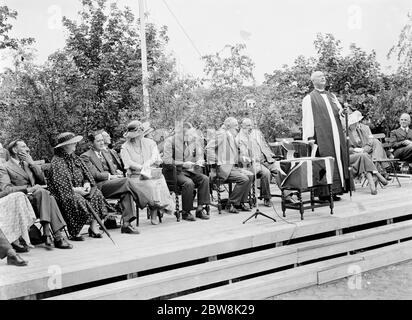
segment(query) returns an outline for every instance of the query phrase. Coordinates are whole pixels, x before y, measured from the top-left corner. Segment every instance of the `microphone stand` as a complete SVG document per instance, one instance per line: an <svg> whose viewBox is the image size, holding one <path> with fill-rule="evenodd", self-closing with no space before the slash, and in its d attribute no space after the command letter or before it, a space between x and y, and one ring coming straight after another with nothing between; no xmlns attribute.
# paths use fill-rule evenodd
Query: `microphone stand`
<svg viewBox="0 0 412 320"><path fill-rule="evenodd" d="M249 220L254 217L255 219L260 215L272 220L275 222L277 220L261 212L260 211L257 206L257 202L255 199L255 204L256 208L254 213L252 215L242 222L244 224ZM254 184L255 192L255 196L257 193L257 188L256 184L257 178L256 167L256 163L253 147L251 148L252 154L252 164L255 182ZM256 139L256 130L254 130L254 133Z"/></svg>

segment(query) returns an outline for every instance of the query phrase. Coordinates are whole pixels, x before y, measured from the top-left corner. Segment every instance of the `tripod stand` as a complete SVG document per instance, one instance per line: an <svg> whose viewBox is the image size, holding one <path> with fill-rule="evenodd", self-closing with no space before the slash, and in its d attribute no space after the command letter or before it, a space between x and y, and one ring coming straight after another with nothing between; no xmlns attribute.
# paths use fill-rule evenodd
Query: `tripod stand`
<svg viewBox="0 0 412 320"><path fill-rule="evenodd" d="M275 222L277 220L261 212L260 211L257 207L257 201L254 202L256 203L254 203L256 207L255 211L252 215L242 222L244 224L249 220L254 217L255 219L260 215L272 220ZM255 194L257 194L256 179L257 181L256 164L256 159L255 159L253 147L251 147L252 155L252 165L254 176L254 181ZM254 130L254 133L256 142L257 142L256 135L256 130Z"/></svg>

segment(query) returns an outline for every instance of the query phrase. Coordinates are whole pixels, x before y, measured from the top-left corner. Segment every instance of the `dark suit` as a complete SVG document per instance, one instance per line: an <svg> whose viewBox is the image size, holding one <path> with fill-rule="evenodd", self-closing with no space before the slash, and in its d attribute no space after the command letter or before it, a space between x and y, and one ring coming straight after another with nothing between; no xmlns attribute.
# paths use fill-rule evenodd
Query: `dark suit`
<svg viewBox="0 0 412 320"><path fill-rule="evenodd" d="M202 173L202 169L198 166L193 169L184 169L182 166L184 162L189 161L195 163L200 160L204 160L204 153L202 144L200 139L194 139L188 143L183 141L183 136L179 139L175 135L165 139L163 160L166 165L175 165L177 175L176 177L178 186L182 188L182 209L187 212L191 211L193 207L194 193L194 189L198 188L198 205L203 205L210 204L209 178Z"/></svg>
<svg viewBox="0 0 412 320"><path fill-rule="evenodd" d="M16 192L20 191L27 194L27 189L37 184L45 184L44 176L40 167L36 165L29 166L28 163L24 162L24 169L18 165L11 159L4 164L0 166L0 191L3 190L12 192ZM66 225L56 201L47 189L38 189L32 194L28 196L36 215L40 220L42 222L50 223L53 232L59 231L66 226Z"/></svg>
<svg viewBox="0 0 412 320"><path fill-rule="evenodd" d="M4 235L1 229L0 230L0 259L2 259L6 257L9 250L12 249L11 245Z"/></svg>
<svg viewBox="0 0 412 320"><path fill-rule="evenodd" d="M121 178L110 180L108 181L110 174L115 176L117 168L112 159L111 154L107 151L101 151L102 159L99 158L94 150L90 149L82 154L81 157L89 168L96 182L98 187L106 198L118 198L121 200L122 210L122 216L124 221L127 222L133 221L136 216L136 213L134 209L133 202L139 203L139 199L140 193L136 186L130 182L129 178Z"/></svg>
<svg viewBox="0 0 412 320"><path fill-rule="evenodd" d="M107 148L106 151L111 155L113 163L116 165L117 169L123 172L124 173L127 171L124 169L124 165L122 160L117 152L113 149Z"/></svg>
<svg viewBox="0 0 412 320"><path fill-rule="evenodd" d="M403 161L412 162L412 145L403 145L404 140L408 140L412 141L412 129L409 128L407 133L402 128L398 128L398 129L392 131L389 137L393 140L391 145L394 150L394 157L399 159Z"/></svg>
<svg viewBox="0 0 412 320"><path fill-rule="evenodd" d="M216 138L210 140L206 147L207 157L207 162L210 164L217 164L217 176L225 182L232 182L236 184L229 198L229 202L235 205L239 205L241 202L246 203L248 200L248 196L254 177L252 173L246 174L246 170L242 171L237 167L239 160L238 161L239 153L238 146L235 139L231 133L221 128L216 134Z"/></svg>

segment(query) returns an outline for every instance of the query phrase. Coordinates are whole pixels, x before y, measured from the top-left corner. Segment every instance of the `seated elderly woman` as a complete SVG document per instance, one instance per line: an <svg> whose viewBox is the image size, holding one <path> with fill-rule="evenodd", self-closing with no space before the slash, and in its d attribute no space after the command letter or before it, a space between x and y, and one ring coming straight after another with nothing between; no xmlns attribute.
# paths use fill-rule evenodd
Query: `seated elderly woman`
<svg viewBox="0 0 412 320"><path fill-rule="evenodd" d="M348 116L349 132L349 142L350 166L352 167L353 173L355 177L359 177L364 174L368 181L370 189L372 196L377 194L375 179L379 180L383 185L387 185L388 181L379 173L377 168L373 162L371 156L365 151L363 143L361 138L359 134L356 129L357 128L357 124L360 120L357 113L353 113Z"/></svg>
<svg viewBox="0 0 412 320"><path fill-rule="evenodd" d="M129 123L125 134L126 142L122 145L120 154L128 175L134 183L139 184L140 188L146 195L146 199L145 203L140 202L141 206L148 206L150 210L151 220L151 224L157 224L156 218L160 211L160 216L164 213L171 214L174 207L174 201L170 194L164 177L161 173L160 169L156 168L162 161L156 144L153 140L144 137L144 127L141 122L136 120Z"/></svg>
<svg viewBox="0 0 412 320"><path fill-rule="evenodd" d="M0 228L3 232L5 238L9 241L16 252L28 252L30 244L29 232L28 231L30 226L35 222L36 218L34 211L29 200L24 193L20 192L2 191L0 194Z"/></svg>
<svg viewBox="0 0 412 320"><path fill-rule="evenodd" d="M66 221L71 240L78 241L84 241L84 237L79 234L85 224L90 223L88 231L89 235L94 238L101 238L102 234L98 230L97 222L92 213L93 210L100 217L107 215L107 204L101 192L97 187L91 173L83 161L74 152L76 148L76 144L84 138L77 136L70 132L66 132L61 134L57 137L58 143L55 147L55 154L51 162L51 167L48 179L48 183L51 192L55 197Z"/></svg>

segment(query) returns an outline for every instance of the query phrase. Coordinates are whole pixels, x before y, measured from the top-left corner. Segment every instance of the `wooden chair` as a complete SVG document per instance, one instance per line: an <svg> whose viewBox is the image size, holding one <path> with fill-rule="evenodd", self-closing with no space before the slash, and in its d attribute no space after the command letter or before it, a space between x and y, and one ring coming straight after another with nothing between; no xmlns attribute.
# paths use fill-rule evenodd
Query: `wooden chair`
<svg viewBox="0 0 412 320"><path fill-rule="evenodd" d="M225 199L221 199L221 185L225 188L228 193L228 198L229 198L232 191L233 186L231 182L226 182L222 179L218 177L218 172L219 168L217 165L213 164L207 164L206 167L206 171L208 174L210 183L210 191L212 202L214 199L213 195L213 191L214 189L217 193L217 205L211 204L217 208L220 215L223 208L223 203L226 203Z"/></svg>
<svg viewBox="0 0 412 320"><path fill-rule="evenodd" d="M395 178L397 182L399 187L401 187L401 183L400 182L399 177L409 177L404 175L400 175L399 176L397 167L403 168L406 165L409 169L409 164L406 162L394 157L393 153L394 149L392 148L392 144L394 140L393 138L387 137L384 133L380 133L378 134L374 134L373 136L381 142L383 147L386 152L388 156L388 159L373 159L374 163L381 164L382 162L386 162L389 163L391 171L390 176L394 177Z"/></svg>

